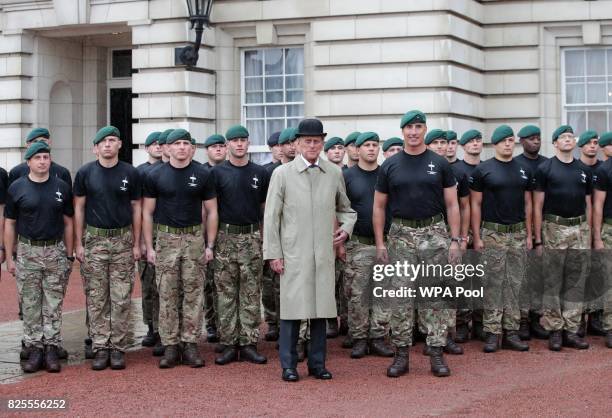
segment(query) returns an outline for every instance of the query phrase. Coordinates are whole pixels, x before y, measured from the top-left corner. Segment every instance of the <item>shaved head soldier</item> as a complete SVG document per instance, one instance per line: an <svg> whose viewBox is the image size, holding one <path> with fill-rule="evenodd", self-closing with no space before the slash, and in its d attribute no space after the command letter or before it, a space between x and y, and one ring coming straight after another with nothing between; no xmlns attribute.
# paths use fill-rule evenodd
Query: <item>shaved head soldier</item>
<svg viewBox="0 0 612 418"><path fill-rule="evenodd" d="M349 168L357 164L359 157L357 148L355 144L357 137L362 133L357 131L351 133L345 138L344 143L345 148L348 159L347 164Z"/></svg>
<svg viewBox="0 0 612 418"><path fill-rule="evenodd" d="M533 186L533 176L528 166L519 163L513 159L515 139L512 129L506 125L500 125L493 133L491 141L495 149L494 157L478 165L470 177L472 218L472 228L474 239L474 249L483 253L485 261L484 310L483 322L486 339L483 349L485 353L497 352L499 338L503 332L502 347L518 351L527 351L530 347L521 341L518 334L520 322L519 296L525 272L526 250L532 249L532 202L530 190Z"/></svg>
<svg viewBox="0 0 612 418"><path fill-rule="evenodd" d="M25 157L29 171L27 175L19 178L13 182L9 188L5 211L6 225L4 242L10 249L18 241L16 264L12 257L8 257L7 266L10 273L15 275L20 288L23 302L23 318L24 338L29 356L22 368L27 373L37 372L44 364L48 372L59 372L61 368L58 353L58 348L61 342L62 306L65 293L66 279L70 273L73 261L73 210L71 186L59 178L50 175L51 158L49 146L43 142L37 142L28 148Z"/></svg>
<svg viewBox="0 0 612 418"><path fill-rule="evenodd" d="M404 145L402 139L395 137L387 139L384 143L382 147L383 153L383 158L387 159L396 154L402 151Z"/></svg>
<svg viewBox="0 0 612 418"><path fill-rule="evenodd" d="M342 169L348 168L344 163L345 149L344 142L342 138L336 137L332 137L326 141L324 147L324 151L328 160L333 163L337 165Z"/></svg>
<svg viewBox="0 0 612 418"><path fill-rule="evenodd" d="M236 125L229 128L226 134L228 142L229 160L213 169L219 209L219 230L216 243L215 272L215 283L218 299L219 325L221 344L226 348L215 360L221 366L239 359L263 365L268 359L256 350L259 337L261 282L263 263L260 232L269 179L267 169L248 161L249 133L242 125Z"/></svg>
<svg viewBox="0 0 612 418"><path fill-rule="evenodd" d="M222 163L226 159L227 151L226 141L223 135L215 134L208 137L205 142L204 146L207 152L208 160L206 164L208 168L212 168L214 166Z"/></svg>
<svg viewBox="0 0 612 418"><path fill-rule="evenodd" d="M381 167L377 181L374 201L373 222L377 251L377 257L380 262L388 262L389 258L384 238L387 204L391 207L393 219L387 243L395 256L412 264L427 261L444 264L444 260L457 258L460 250L460 217L457 196L457 181L447 160L427 149L423 139L427 133L426 116L421 111L413 110L403 115L400 125L404 138L404 151L385 161ZM434 305L419 307L419 324L427 333L427 342L429 346L431 370L435 376L449 376L450 371L443 357L443 348L447 343L447 330L452 323L455 312L451 309L439 309L434 301ZM409 347L412 343L413 300L406 303L398 303L393 308L391 321L392 341L396 348L395 359L386 372L389 377L399 377L408 371ZM419 260L414 251L417 247L421 251L430 250L434 260ZM405 277L395 277L398 287L411 285ZM446 211L451 236L450 245L444 217ZM418 200L409 196L420 196Z"/></svg>
<svg viewBox="0 0 612 418"><path fill-rule="evenodd" d="M92 363L92 370L104 370L110 364L112 369L125 369L124 353L128 346L129 316L134 275L134 264L140 257L141 209L141 190L140 177L136 168L119 160L118 156L122 143L119 130L111 125L98 130L93 142L98 154L98 159L81 167L76 175L74 184L76 253L81 265L81 273L85 280L87 296L86 300L95 357Z"/></svg>
<svg viewBox="0 0 612 418"><path fill-rule="evenodd" d="M562 125L553 132L552 139L555 150L555 157L539 165L536 173L535 214L534 219L535 247L544 246L543 268L545 289L543 297L543 315L540 322L549 333L549 350L558 351L564 346L580 349L587 349L590 345L577 334L581 320L585 282L588 271L589 256L586 251L567 251L590 249L591 197L592 188L591 177L586 173L582 164L572 156L577 141L570 125ZM568 295L563 289L572 289L572 295Z"/></svg>
<svg viewBox="0 0 612 418"><path fill-rule="evenodd" d="M166 144L169 148L170 159L168 163L159 166L150 172L146 179L144 197L143 222L148 262L156 265L156 280L160 297L159 333L165 349L164 355L159 364L159 368L174 368L179 362L194 368L205 366L197 346L202 326L205 265L213 259L213 252L218 222L216 196L212 171L202 164L194 164L190 159L191 135L185 129L176 129L167 137ZM207 241L206 248L202 228L203 216L202 205L206 211L206 229ZM154 212L156 217L157 240L153 246Z"/></svg>

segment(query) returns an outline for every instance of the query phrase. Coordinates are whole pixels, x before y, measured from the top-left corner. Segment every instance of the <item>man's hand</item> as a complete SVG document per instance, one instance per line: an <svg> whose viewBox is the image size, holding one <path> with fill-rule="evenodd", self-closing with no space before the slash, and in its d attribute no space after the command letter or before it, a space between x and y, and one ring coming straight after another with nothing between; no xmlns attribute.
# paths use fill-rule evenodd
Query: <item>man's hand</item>
<svg viewBox="0 0 612 418"><path fill-rule="evenodd" d="M84 263L84 248L82 245L78 244L77 245L75 251L75 255L77 259L80 263Z"/></svg>
<svg viewBox="0 0 612 418"><path fill-rule="evenodd" d="M274 260L270 260L270 266L272 270L276 273L280 275L284 274L284 259L272 259Z"/></svg>
<svg viewBox="0 0 612 418"><path fill-rule="evenodd" d="M156 263L156 253L154 249L153 248L149 248L146 253L147 257L147 262L151 264L151 265L155 265Z"/></svg>
<svg viewBox="0 0 612 418"><path fill-rule="evenodd" d="M205 259L206 263L212 262L214 259L214 254L212 249L207 247L205 250Z"/></svg>
<svg viewBox="0 0 612 418"><path fill-rule="evenodd" d="M376 260L381 263L387 263L389 262L389 258L387 248L383 246L384 247L378 248L376 250Z"/></svg>
<svg viewBox="0 0 612 418"><path fill-rule="evenodd" d="M450 243L449 249L448 262L451 264L456 264L460 263L461 259L461 249L459 244L455 241L454 241Z"/></svg>
<svg viewBox="0 0 612 418"><path fill-rule="evenodd" d="M133 256L135 261L136 261L140 260L141 256L141 251L140 246L141 245L137 244L133 246Z"/></svg>
<svg viewBox="0 0 612 418"><path fill-rule="evenodd" d="M347 240L349 236L348 233L341 228L339 228L334 232L334 236L333 245L337 246L341 244Z"/></svg>
<svg viewBox="0 0 612 418"><path fill-rule="evenodd" d="M15 261L11 258L13 257L9 257L6 261L7 261L7 267L8 271L11 275L15 276L16 268Z"/></svg>
<svg viewBox="0 0 612 418"><path fill-rule="evenodd" d="M336 255L337 257L338 258L344 262L346 262L346 249L344 245L342 244L337 247Z"/></svg>

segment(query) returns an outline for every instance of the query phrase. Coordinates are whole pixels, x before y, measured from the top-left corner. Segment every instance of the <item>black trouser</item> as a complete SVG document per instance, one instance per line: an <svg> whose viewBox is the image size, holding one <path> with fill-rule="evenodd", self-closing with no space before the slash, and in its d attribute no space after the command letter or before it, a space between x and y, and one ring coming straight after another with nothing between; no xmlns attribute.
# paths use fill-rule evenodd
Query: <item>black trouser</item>
<svg viewBox="0 0 612 418"><path fill-rule="evenodd" d="M300 320L280 320L279 354L282 368L296 368L298 360L297 351L296 347L298 340L300 324ZM325 368L326 346L326 324L327 320L323 318L317 318L315 319L310 319L310 345L308 353L308 367L312 369Z"/></svg>

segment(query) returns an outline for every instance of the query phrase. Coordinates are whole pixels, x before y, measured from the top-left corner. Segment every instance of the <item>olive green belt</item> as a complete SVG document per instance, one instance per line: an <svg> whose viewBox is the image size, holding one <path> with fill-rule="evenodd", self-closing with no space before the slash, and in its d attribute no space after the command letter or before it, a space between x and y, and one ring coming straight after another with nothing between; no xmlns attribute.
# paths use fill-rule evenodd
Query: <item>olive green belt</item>
<svg viewBox="0 0 612 418"><path fill-rule="evenodd" d="M259 224L241 225L235 225L219 222L219 230L227 233L236 234L248 234L259 231L260 227Z"/></svg>
<svg viewBox="0 0 612 418"><path fill-rule="evenodd" d="M413 228L420 228L430 226L444 220L443 215L439 214L429 218L413 220L400 218L393 218L393 223L394 223Z"/></svg>
<svg viewBox="0 0 612 418"><path fill-rule="evenodd" d="M93 235L104 237L111 237L120 236L130 231L132 226L121 227L123 228L108 229L98 228L88 225L87 224L86 231Z"/></svg>
<svg viewBox="0 0 612 418"><path fill-rule="evenodd" d="M578 225L586 221L586 215L582 215L578 217L566 218L554 215L546 214L544 216L544 220L551 222L561 225L566 226L573 226Z"/></svg>
<svg viewBox="0 0 612 418"><path fill-rule="evenodd" d="M180 228L168 226L167 225L157 224L157 231L175 234L194 234L199 232L203 229L201 225L196 225L185 227Z"/></svg>
<svg viewBox="0 0 612 418"><path fill-rule="evenodd" d="M59 244L62 241L53 239L49 240L32 240L22 236L18 237L19 242L27 244L33 246L42 247L51 246Z"/></svg>
<svg viewBox="0 0 612 418"><path fill-rule="evenodd" d="M490 230L502 233L509 233L520 232L525 230L525 222L521 222L514 224L507 225L503 224L494 223L484 221L486 222L482 222L482 227Z"/></svg>

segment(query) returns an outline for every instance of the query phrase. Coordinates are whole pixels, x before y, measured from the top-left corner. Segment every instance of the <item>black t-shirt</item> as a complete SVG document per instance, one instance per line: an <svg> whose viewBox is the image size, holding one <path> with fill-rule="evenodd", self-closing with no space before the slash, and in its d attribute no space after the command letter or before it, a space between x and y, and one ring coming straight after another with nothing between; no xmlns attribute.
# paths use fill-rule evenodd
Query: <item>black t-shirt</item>
<svg viewBox="0 0 612 418"><path fill-rule="evenodd" d="M380 169L376 185L376 191L387 194L393 217L414 220L423 219L446 213L443 188L456 186L457 182L452 169L447 160L430 150L426 151L418 155L410 155L405 152L400 152L385 160Z"/></svg>
<svg viewBox="0 0 612 418"><path fill-rule="evenodd" d="M62 239L64 231L63 215L72 217L74 213L71 187L59 178L52 176L45 182L39 183L30 180L28 176L23 176L14 181L9 188L5 210L4 217L16 220L16 228L18 235L34 240L43 240Z"/></svg>
<svg viewBox="0 0 612 418"><path fill-rule="evenodd" d="M120 161L114 166L110 168L105 168L97 161L93 161L80 168L75 177L74 188L74 196L86 196L85 213L86 224L97 228L112 229L125 227L132 224L132 210L131 201L140 200L142 193L140 176L137 170L130 164Z"/></svg>
<svg viewBox="0 0 612 418"><path fill-rule="evenodd" d="M192 162L184 168L175 168L170 163L162 164L150 170L147 176L143 197L156 198L156 222L160 224L178 228L193 226L202 224L202 201L216 198L212 171L202 164L196 164Z"/></svg>
<svg viewBox="0 0 612 418"><path fill-rule="evenodd" d="M50 172L50 176L54 177L58 177L62 179L67 184L72 185L72 179L69 170L62 166L51 161ZM23 162L10 170L8 177L8 185L12 184L17 179L29 174L29 168L26 162Z"/></svg>
<svg viewBox="0 0 612 418"><path fill-rule="evenodd" d="M264 167L251 162L244 166L239 167L232 164L227 160L213 168L214 177L218 203L219 221L225 223L235 225L246 225L259 223L262 219L261 205L265 202L270 176Z"/></svg>
<svg viewBox="0 0 612 418"><path fill-rule="evenodd" d="M452 169L454 174L457 181L458 195L459 198L469 196L469 183L468 178L465 173L465 172L461 170L456 163L450 163Z"/></svg>
<svg viewBox="0 0 612 418"><path fill-rule="evenodd" d="M354 228L354 234L366 237L374 237L374 233L372 220L375 189L380 168L370 171L363 170L357 165L343 171L344 178L346 186L347 195L351 203L351 207L357 212L357 221ZM391 225L392 215L389 204L387 206L384 233L387 234Z"/></svg>
<svg viewBox="0 0 612 418"><path fill-rule="evenodd" d="M266 170L269 176L271 176L272 172L278 167L279 167L282 165L281 161L277 161L276 163L270 163L263 167L266 169Z"/></svg>
<svg viewBox="0 0 612 418"><path fill-rule="evenodd" d="M603 218L612 218L612 159L608 159L608 160L599 164L594 173L593 178L593 185L595 189L606 192L606 197L603 210Z"/></svg>
<svg viewBox="0 0 612 418"><path fill-rule="evenodd" d="M548 158L538 154L537 158L533 159L526 157L524 153L522 153L514 158L514 160L523 165L529 168L534 176L539 165L544 162L548 160Z"/></svg>
<svg viewBox="0 0 612 418"><path fill-rule="evenodd" d="M462 172L465 176L468 181L473 171L478 165L474 165L467 163L463 160L456 159L455 162L451 163L451 164L456 172Z"/></svg>
<svg viewBox="0 0 612 418"><path fill-rule="evenodd" d="M481 217L483 221L507 225L519 223L525 221L525 205L524 192L533 190L533 175L530 168L514 159L508 162L502 162L494 157L478 165L469 180L471 190L482 192Z"/></svg>
<svg viewBox="0 0 612 418"><path fill-rule="evenodd" d="M9 185L8 180L8 173L2 168L0 168L0 204L5 204L6 202L6 198L7 190Z"/></svg>
<svg viewBox="0 0 612 418"><path fill-rule="evenodd" d="M571 163L563 163L557 157L553 157L538 166L535 176L536 190L545 192L544 214L550 214L567 218L580 216L585 214L586 206L585 197L591 194L592 188L592 180L590 174L579 160L574 159Z"/></svg>

